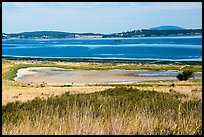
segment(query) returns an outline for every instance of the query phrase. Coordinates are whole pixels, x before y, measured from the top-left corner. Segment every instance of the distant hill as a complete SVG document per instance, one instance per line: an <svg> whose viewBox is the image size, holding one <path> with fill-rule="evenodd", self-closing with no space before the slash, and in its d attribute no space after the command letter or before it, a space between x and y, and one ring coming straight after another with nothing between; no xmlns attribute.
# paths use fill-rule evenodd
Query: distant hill
<svg viewBox="0 0 204 137"><path fill-rule="evenodd" d="M15 33L5 34L7 33L2 33L2 38L5 39L15 38L20 39L60 39L75 38L79 38L84 37L82 38L95 37L102 37L103 34L87 33L71 33L67 32L53 31L35 31L31 32L27 32Z"/></svg>
<svg viewBox="0 0 204 137"><path fill-rule="evenodd" d="M125 32L108 34L90 33L72 33L68 32L52 31L39 31L29 32L15 33L5 34L7 33L2 33L2 39L60 39L79 38L114 38L123 37L121 38L130 37L156 37L175 36L195 36L202 35L202 29L185 29L175 26L159 26L161 27L157 27L149 29L145 29L129 31Z"/></svg>
<svg viewBox="0 0 204 137"><path fill-rule="evenodd" d="M151 30L184 30L186 29L176 26L158 26L160 27L155 27L148 29Z"/></svg>
<svg viewBox="0 0 204 137"><path fill-rule="evenodd" d="M103 35L103 38L108 38L113 37L117 38L118 37L167 37L184 36L198 36L202 35L202 29L188 29L172 30L153 30L147 29L143 29L141 30L136 30L130 31L119 33L115 33L111 34Z"/></svg>
<svg viewBox="0 0 204 137"><path fill-rule="evenodd" d="M72 38L74 37L74 33L61 32L57 31L35 31L33 32L29 32L15 33L9 34L10 37L21 38Z"/></svg>
<svg viewBox="0 0 204 137"><path fill-rule="evenodd" d="M39 36L46 35L63 35L74 34L72 33L65 32L55 31L35 31L33 32L25 32L19 33L17 34L24 35L35 35Z"/></svg>

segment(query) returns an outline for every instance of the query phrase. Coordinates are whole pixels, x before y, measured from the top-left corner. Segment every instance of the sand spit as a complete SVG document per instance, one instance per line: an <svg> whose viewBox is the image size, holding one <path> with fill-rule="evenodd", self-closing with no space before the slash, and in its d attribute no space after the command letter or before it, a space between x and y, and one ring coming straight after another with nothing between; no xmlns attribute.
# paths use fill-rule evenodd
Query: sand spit
<svg viewBox="0 0 204 137"><path fill-rule="evenodd" d="M90 84L111 83L122 83L139 82L149 80L174 80L177 78L174 76L138 76L138 74L145 73L153 73L157 72L159 71L140 70L67 70L62 68L48 67L31 67L29 68L25 68L19 69L17 73L17 77L14 78L15 81L22 82L28 82L32 83L37 84L44 82L48 84ZM202 73L198 73L197 75L196 73L196 79L202 79ZM167 72L171 72L173 71L169 71Z"/></svg>

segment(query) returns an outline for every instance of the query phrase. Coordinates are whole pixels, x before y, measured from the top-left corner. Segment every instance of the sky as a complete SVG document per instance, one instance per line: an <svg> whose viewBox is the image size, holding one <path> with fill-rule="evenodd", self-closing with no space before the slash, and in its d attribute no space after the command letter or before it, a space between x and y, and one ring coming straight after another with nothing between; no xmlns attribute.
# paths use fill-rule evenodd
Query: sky
<svg viewBox="0 0 204 137"><path fill-rule="evenodd" d="M102 33L113 33L132 30L145 29L151 28L157 26L171 25L178 26L185 28L202 28L202 2L2 2L2 31L5 33L16 33L30 31L57 31L72 32L81 33L85 32Z"/></svg>

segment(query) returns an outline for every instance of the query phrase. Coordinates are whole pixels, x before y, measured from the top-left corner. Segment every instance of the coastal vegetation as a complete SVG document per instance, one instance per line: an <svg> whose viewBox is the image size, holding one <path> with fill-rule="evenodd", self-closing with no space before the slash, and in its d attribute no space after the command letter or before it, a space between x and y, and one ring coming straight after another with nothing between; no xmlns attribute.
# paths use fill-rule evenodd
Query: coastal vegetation
<svg viewBox="0 0 204 137"><path fill-rule="evenodd" d="M58 67L68 69L84 69L88 70L95 69L103 70L118 69L126 69L135 70L139 69L160 70L178 70L182 71L187 70L199 71L202 72L202 65L169 65L161 64L157 65L153 64L122 64L100 63L79 63L61 62L22 60L8 60L2 59L2 94L4 101L2 108L2 130L4 135L9 134L50 134L48 135L57 134L102 134L109 135L113 134L158 135L202 135L202 80L198 80L180 81L176 80L148 81L125 84L101 84L73 85L49 85L45 83L37 84L17 82L13 80L19 68L36 67ZM105 90L97 90L101 88Z"/></svg>
<svg viewBox="0 0 204 137"><path fill-rule="evenodd" d="M188 80L190 78L194 76L193 72L188 70L189 71L183 71L183 72L178 74L177 77L180 81L184 80Z"/></svg>
<svg viewBox="0 0 204 137"><path fill-rule="evenodd" d="M113 84L115 83L107 84L88 84L88 86L112 86L116 87L114 86L121 87L125 86L138 87L154 87L155 89L159 87L169 87L184 86L198 86L202 84L202 80L192 80L187 83L176 83L176 81L174 80L153 80L151 81L146 81L133 83L125 84L127 83ZM63 85L66 86L72 86L70 85Z"/></svg>
<svg viewBox="0 0 204 137"><path fill-rule="evenodd" d="M149 64L157 64L178 65L202 65L202 61L173 61L155 60L137 60L119 59L103 59L85 58L38 58L20 57L11 57L5 56L7 57L2 56L2 61L14 60L14 61L18 60L37 61L41 61L48 62L46 61L53 62L79 62L96 63L104 63L119 64L123 63L124 64L142 64L140 65Z"/></svg>
<svg viewBox="0 0 204 137"><path fill-rule="evenodd" d="M43 99L37 98L31 101L28 101L24 103L18 102L9 103L2 107L2 122L3 134L108 134L133 134L140 135L138 134L157 135L171 135L178 134L202 135L202 103L200 99L189 99L187 95L171 92L173 93L165 93L153 91L144 91L129 87L116 87L116 88L89 94L71 94L68 92L60 96L51 97L47 99Z"/></svg>
<svg viewBox="0 0 204 137"><path fill-rule="evenodd" d="M154 3L148 2L121 3L107 2L103 3L89 2L82 3L76 2L68 3L60 2L48 3L2 2L2 68L2 135L202 135L202 58L202 29L201 20L202 2L185 3L161 2ZM163 26L152 26L158 24Z"/></svg>

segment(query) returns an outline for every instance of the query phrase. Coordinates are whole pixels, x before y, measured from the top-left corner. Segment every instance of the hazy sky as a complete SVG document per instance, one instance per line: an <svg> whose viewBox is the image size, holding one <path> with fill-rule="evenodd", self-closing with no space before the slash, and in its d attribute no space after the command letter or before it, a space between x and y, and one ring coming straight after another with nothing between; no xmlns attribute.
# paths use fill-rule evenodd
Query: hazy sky
<svg viewBox="0 0 204 137"><path fill-rule="evenodd" d="M141 29L164 25L173 25L182 27L187 28L202 28L202 2L57 2L3 2L2 7L2 16L2 31L8 33L12 33L28 31L50 30L70 32L84 32L107 33L120 32L124 31Z"/></svg>

